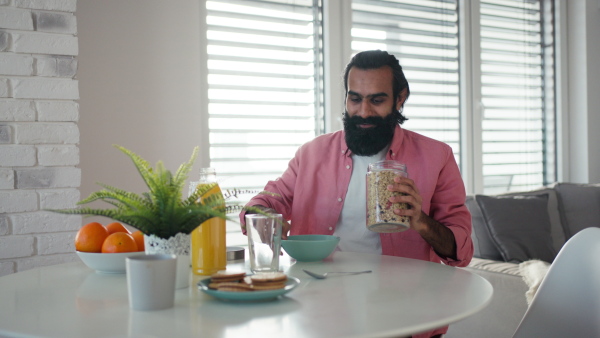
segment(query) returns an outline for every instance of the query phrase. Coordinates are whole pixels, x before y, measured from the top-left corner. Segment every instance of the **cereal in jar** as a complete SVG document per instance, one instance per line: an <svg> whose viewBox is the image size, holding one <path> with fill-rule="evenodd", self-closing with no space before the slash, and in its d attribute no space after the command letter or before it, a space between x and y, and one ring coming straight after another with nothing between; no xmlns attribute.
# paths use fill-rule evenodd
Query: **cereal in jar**
<svg viewBox="0 0 600 338"><path fill-rule="evenodd" d="M397 196L401 192L390 191L387 189L388 185L394 184L394 178L398 175L408 177L405 165L396 161L389 160L385 160L369 164L366 180L367 188L367 228L372 231L382 233L390 233L401 232L409 228L410 220L408 216L403 216L397 215L392 211L395 209L405 209L409 208L408 203L393 203L389 201L390 197Z"/></svg>

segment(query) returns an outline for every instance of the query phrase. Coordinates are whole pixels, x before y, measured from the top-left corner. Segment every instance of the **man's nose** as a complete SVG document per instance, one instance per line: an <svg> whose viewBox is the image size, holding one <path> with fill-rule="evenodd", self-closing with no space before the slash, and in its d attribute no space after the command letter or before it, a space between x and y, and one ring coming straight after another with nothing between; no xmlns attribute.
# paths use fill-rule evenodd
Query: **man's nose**
<svg viewBox="0 0 600 338"><path fill-rule="evenodd" d="M364 118L375 116L377 116L377 114L372 104L367 100L362 100L358 114L358 115Z"/></svg>

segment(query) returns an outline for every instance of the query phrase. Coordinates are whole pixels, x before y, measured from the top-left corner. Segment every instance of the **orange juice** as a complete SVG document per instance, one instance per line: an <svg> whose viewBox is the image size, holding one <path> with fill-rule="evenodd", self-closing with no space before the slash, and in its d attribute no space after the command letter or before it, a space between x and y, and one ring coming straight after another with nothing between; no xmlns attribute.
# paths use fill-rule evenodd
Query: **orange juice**
<svg viewBox="0 0 600 338"><path fill-rule="evenodd" d="M225 220L220 218L214 217L204 222L191 233L191 261L193 273L197 275L211 275L220 270L225 270L227 261L226 258L226 231ZM221 194L220 186L216 185L203 196L205 198L216 193ZM204 184L200 182L199 186Z"/></svg>

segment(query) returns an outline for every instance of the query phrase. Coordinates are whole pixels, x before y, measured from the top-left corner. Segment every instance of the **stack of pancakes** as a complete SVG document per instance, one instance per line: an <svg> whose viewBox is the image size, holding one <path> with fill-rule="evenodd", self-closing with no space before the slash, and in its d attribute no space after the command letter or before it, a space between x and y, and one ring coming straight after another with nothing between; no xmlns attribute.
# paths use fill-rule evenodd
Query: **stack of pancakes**
<svg viewBox="0 0 600 338"><path fill-rule="evenodd" d="M222 270L224 271L219 271L211 276L211 280L207 287L220 291L239 292L259 291L280 289L285 287L287 281L287 277L284 273L276 272L263 273L250 276L245 276L245 272L235 272Z"/></svg>

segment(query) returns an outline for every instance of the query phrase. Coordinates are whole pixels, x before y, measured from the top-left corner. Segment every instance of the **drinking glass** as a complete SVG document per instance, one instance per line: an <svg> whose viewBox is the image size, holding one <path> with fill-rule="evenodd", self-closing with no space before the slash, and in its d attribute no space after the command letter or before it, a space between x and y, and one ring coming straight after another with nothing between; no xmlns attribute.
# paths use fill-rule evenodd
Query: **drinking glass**
<svg viewBox="0 0 600 338"><path fill-rule="evenodd" d="M279 271L279 259L281 247L282 223L282 214L270 214L266 215L258 214L245 214L246 224L251 270L255 273Z"/></svg>

